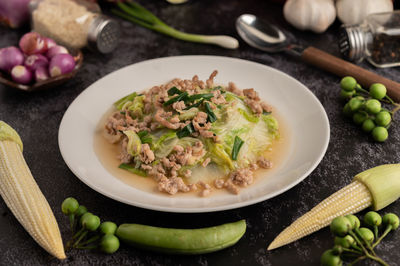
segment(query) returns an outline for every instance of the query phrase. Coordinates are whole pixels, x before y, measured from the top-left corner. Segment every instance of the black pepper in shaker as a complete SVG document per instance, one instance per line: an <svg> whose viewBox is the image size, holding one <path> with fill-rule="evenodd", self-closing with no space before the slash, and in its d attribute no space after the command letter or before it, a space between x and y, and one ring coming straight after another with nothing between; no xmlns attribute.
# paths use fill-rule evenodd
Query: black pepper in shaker
<svg viewBox="0 0 400 266"><path fill-rule="evenodd" d="M366 59L373 65L377 67L387 67L400 66L400 11L370 14L364 21L364 22L358 25L344 25L341 29L339 41L339 48L343 56L351 61L360 62L365 59Z"/></svg>

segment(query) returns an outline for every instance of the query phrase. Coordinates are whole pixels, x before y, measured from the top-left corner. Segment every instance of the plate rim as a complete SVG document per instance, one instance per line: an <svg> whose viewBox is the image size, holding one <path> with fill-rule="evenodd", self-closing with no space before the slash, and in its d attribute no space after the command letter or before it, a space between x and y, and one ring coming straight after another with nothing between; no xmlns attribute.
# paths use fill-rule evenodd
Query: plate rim
<svg viewBox="0 0 400 266"><path fill-rule="evenodd" d="M200 213L215 212L235 209L252 205L275 197L289 190L300 183L312 173L320 163L326 154L330 140L330 125L328 116L321 102L311 90L298 80L284 72L273 67L249 60L233 57L226 56L204 55L184 55L180 56L169 56L150 59L130 64L111 72L98 79L83 90L70 104L65 112L59 125L58 138L58 143L60 152L65 163L74 175L82 182L90 188L107 197L125 204L145 209L164 212L181 213ZM67 115L71 110L71 106L82 96L88 93L99 83L104 79L111 75L135 65L146 64L150 64L159 61L179 59L181 58L193 58L230 60L249 64L253 64L284 76L289 79L297 83L303 90L307 94L315 101L321 112L326 127L326 131L324 135L325 139L320 153L314 162L308 168L308 170L298 177L295 181L284 187L274 192L267 195L244 201L231 203L226 205L200 208L193 208L185 207L181 208L160 206L142 203L134 203L120 196L112 194L93 183L89 182L86 178L80 176L76 169L70 166L62 149L61 139L62 129L64 126Z"/></svg>

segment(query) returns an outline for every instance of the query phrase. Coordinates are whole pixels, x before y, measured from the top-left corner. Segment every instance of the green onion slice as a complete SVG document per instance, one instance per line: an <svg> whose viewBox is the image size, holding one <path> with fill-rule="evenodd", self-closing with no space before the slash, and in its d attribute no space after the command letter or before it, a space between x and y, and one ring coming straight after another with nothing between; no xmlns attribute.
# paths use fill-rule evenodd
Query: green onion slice
<svg viewBox="0 0 400 266"><path fill-rule="evenodd" d="M173 95L177 94L179 95L183 93L183 92L178 89L179 88L173 87L171 88L167 91L167 92L169 96L173 96Z"/></svg>
<svg viewBox="0 0 400 266"><path fill-rule="evenodd" d="M190 102L194 102L196 100L200 99L204 99L208 100L212 98L213 96L214 98L214 94L212 93L207 93L203 94L196 94L189 96L187 100L185 101Z"/></svg>
<svg viewBox="0 0 400 266"><path fill-rule="evenodd" d="M186 137L189 136L195 131L192 123L190 123L176 133L177 137L180 138Z"/></svg>
<svg viewBox="0 0 400 266"><path fill-rule="evenodd" d="M174 97L170 99L166 102L165 101L163 105L166 106L171 105L173 103L178 102L182 100L184 100L188 97L188 93L186 92L181 93L179 96Z"/></svg>
<svg viewBox="0 0 400 266"><path fill-rule="evenodd" d="M216 121L217 119L217 118L210 105L207 101L205 104L205 109L208 116L208 120L212 123Z"/></svg>
<svg viewBox="0 0 400 266"><path fill-rule="evenodd" d="M237 160L237 157L239 152L241 148L244 143L244 141L240 138L241 137L235 136L232 152L232 160Z"/></svg>
<svg viewBox="0 0 400 266"><path fill-rule="evenodd" d="M139 169L137 169L134 167L128 164L123 163L119 165L119 168L126 170L132 173L140 176L147 177L147 173L143 170Z"/></svg>

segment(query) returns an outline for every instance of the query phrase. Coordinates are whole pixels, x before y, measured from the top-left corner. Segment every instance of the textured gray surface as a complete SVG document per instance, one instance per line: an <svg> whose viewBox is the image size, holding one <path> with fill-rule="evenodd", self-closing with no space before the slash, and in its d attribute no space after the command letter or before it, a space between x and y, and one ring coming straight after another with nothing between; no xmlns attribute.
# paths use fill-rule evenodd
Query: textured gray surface
<svg viewBox="0 0 400 266"><path fill-rule="evenodd" d="M212 254L197 256L182 256L162 255L123 246L115 255L104 255L98 252L76 251L69 252L67 260L60 262L50 256L36 244L18 223L4 203L0 199L0 265L162 265L318 265L320 256L324 250L332 246L332 237L327 228L299 241L271 252L266 252L266 247L281 230L326 197L350 182L352 176L361 171L380 164L398 162L400 158L399 142L400 134L398 125L391 128L389 141L378 145L340 114L343 103L339 99L338 78L306 65L295 59L279 54L270 55L254 50L241 41L239 50L225 50L221 48L178 41L122 21L123 38L115 53L103 56L86 51L83 66L75 79L56 89L35 93L25 93L0 85L0 118L14 127L20 134L24 143L24 154L33 174L55 213L65 240L69 235L66 218L59 209L63 199L69 196L75 197L104 220L112 220L117 223L132 222L158 226L191 228L209 226L243 219L247 220L248 229L245 235L234 247ZM321 163L310 176L291 190L270 200L247 207L223 212L200 214L171 214L140 209L111 200L92 190L77 179L64 163L58 148L58 127L64 113L70 104L86 87L103 76L124 66L152 58L193 54L219 55L242 58L262 63L283 71L306 85L321 101L329 117L331 129L331 140L326 154ZM298 31L288 25L281 16L281 6L268 1L197 0L181 6L169 5L160 0L145 5L167 22L181 29L198 33L229 34L238 37L233 26L235 18L242 13L252 13L271 20L292 33L295 40L303 44L310 44L337 55L336 39L337 23L326 33L320 35ZM392 265L400 265L400 254L397 246L400 242L400 233L390 235L378 249L378 253ZM0 28L0 47L15 44L23 32ZM369 68L389 78L399 81L398 69L375 70L365 63L363 67ZM400 201L384 210L399 213Z"/></svg>

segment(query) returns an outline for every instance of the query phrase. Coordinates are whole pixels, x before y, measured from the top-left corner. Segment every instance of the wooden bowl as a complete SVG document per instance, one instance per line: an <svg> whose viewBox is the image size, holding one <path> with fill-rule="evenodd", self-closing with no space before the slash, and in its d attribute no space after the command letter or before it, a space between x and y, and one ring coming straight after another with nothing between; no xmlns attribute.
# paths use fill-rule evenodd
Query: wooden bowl
<svg viewBox="0 0 400 266"><path fill-rule="evenodd" d="M74 51L70 51L70 53L74 58L76 64L74 70L69 73L54 77L50 77L50 78L44 81L32 83L31 85L26 85L17 83L12 80L10 76L0 71L0 83L10 87L25 91L35 91L48 89L59 85L73 78L81 66L83 62L83 53L79 50Z"/></svg>

